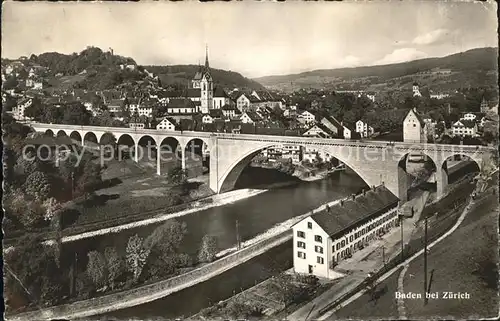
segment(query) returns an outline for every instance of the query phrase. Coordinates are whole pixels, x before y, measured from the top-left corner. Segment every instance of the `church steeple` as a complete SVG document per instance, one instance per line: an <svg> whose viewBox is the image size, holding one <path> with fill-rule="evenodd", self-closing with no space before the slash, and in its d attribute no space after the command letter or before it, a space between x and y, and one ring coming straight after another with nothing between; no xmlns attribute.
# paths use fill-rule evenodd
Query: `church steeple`
<svg viewBox="0 0 500 321"><path fill-rule="evenodd" d="M206 45L206 55L205 64L205 68L209 69L207 68L209 68L208 52L208 45Z"/></svg>

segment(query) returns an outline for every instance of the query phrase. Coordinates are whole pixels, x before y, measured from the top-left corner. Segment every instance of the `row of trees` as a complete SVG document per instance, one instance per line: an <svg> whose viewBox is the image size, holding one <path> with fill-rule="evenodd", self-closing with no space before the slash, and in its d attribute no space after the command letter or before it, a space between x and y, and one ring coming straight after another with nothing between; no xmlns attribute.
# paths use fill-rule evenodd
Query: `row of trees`
<svg viewBox="0 0 500 321"><path fill-rule="evenodd" d="M98 163L93 162L92 155L84 152L78 164L76 156L72 155L56 162L57 154L50 159L42 159L38 157L34 150L25 149L26 144L34 142L29 140L34 134L30 132L30 128L17 123L5 113L3 118L5 147L4 152L4 173L5 177L4 184L4 200L6 223L11 228L31 229L45 225L59 206L74 197L94 191L101 184L101 169ZM51 147L54 152L57 145L57 139L51 139L45 143L53 143Z"/></svg>
<svg viewBox="0 0 500 321"><path fill-rule="evenodd" d="M86 271L84 276L91 281L90 287L83 291L87 296L94 291L104 291L108 289L127 288L139 283L156 280L169 277L178 273L180 269L192 266L196 262L189 255L182 252L182 242L187 232L187 227L185 223L181 223L176 220L169 220L157 228L147 237L143 238L135 234L128 239L124 255L120 255L114 247L107 247L103 253L96 251L89 252ZM197 262L211 262L216 258L217 244L215 237L207 235L202 239ZM83 279L76 284L85 283Z"/></svg>

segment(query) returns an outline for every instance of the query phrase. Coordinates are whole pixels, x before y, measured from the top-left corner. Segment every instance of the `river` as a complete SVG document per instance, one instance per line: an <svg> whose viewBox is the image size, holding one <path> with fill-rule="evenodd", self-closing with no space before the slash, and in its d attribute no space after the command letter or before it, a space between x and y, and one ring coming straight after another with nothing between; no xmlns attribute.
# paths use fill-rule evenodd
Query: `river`
<svg viewBox="0 0 500 321"><path fill-rule="evenodd" d="M368 187L354 172L346 171L334 173L325 179L316 181L293 183L288 187L272 188L265 192L233 203L211 208L176 218L179 222L186 222L188 231L183 241L182 251L196 256L202 237L207 234L215 236L220 250L235 247L237 238L236 225L237 220L241 241L248 241L292 218L312 210L327 202L342 198ZM152 317L171 318L191 315L212 304L230 297L235 289L245 289L270 276L269 266L280 266L281 270L291 267L291 241L276 248L212 279L153 302L108 314L125 320L134 317L142 319ZM150 234L159 223L114 233L64 244L63 251L68 254L74 252L78 253L80 270L85 267L86 255L91 250L103 251L107 246L115 246L119 252L123 251L129 237L135 234L145 237ZM243 173L243 181L253 179L256 169Z"/></svg>

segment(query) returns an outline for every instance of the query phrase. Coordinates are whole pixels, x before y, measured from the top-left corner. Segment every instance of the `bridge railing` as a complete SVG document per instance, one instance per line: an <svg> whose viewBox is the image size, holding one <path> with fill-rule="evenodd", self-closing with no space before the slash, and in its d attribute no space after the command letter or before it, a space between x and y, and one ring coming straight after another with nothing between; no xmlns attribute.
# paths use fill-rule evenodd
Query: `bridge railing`
<svg viewBox="0 0 500 321"><path fill-rule="evenodd" d="M328 145L335 144L350 145L358 147L389 147L409 150L407 149L421 150L416 146L421 146L423 150L436 150L451 149L468 153L480 151L493 151L498 149L494 147L474 145L459 145L427 143L395 142L363 140L351 140L332 138L316 138L297 136L261 135L253 134L215 133L214 132L192 131L168 131L153 129L134 129L119 127L86 126L78 125L50 124L42 123L30 123L29 125L36 129L71 130L94 131L106 131L131 134L166 135L184 136L213 137L224 139L244 140L265 141L275 141L278 143L305 143L310 144L313 140L315 143Z"/></svg>

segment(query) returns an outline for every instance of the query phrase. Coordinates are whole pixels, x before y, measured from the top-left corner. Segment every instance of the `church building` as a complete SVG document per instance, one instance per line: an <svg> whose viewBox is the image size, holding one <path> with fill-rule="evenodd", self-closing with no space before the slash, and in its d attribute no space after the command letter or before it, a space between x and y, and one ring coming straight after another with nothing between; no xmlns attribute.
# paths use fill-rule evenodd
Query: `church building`
<svg viewBox="0 0 500 321"><path fill-rule="evenodd" d="M191 83L193 89L199 89L200 107L200 113L208 113L213 107L213 95L214 91L213 84L213 80L210 72L208 56L208 47L206 50L205 65L198 70L195 75Z"/></svg>

